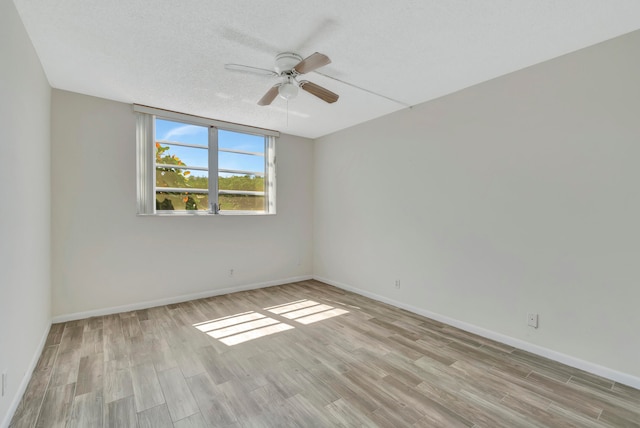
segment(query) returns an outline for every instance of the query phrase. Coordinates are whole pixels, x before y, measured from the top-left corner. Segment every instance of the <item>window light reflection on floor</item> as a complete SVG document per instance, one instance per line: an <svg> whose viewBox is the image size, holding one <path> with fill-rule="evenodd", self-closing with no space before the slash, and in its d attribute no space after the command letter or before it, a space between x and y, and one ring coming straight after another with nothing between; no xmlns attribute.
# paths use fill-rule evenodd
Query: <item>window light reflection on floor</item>
<svg viewBox="0 0 640 428"><path fill-rule="evenodd" d="M281 314L298 309L306 308L307 307L317 305L318 303L313 301L307 300L301 300L297 301L284 304L271 307L263 308L272 313L277 314Z"/></svg>
<svg viewBox="0 0 640 428"><path fill-rule="evenodd" d="M306 325L316 322L325 320L343 314L348 313L348 311L340 309L334 309L323 312L314 314L304 317L295 319L295 321Z"/></svg>
<svg viewBox="0 0 640 428"><path fill-rule="evenodd" d="M207 333L212 331L226 327L232 326L249 321L265 318L265 315L260 314L255 312L246 312L244 313L238 314L218 319L197 324L193 326L200 330Z"/></svg>
<svg viewBox="0 0 640 428"><path fill-rule="evenodd" d="M301 300L299 301L264 309L268 311L303 324L310 324L314 322L320 321L347 313L348 311L324 304L319 303L311 300Z"/></svg>
<svg viewBox="0 0 640 428"><path fill-rule="evenodd" d="M267 315L253 311L245 312L200 323L192 324L195 328L227 345L231 346L251 340L295 328L284 321L294 321L304 325L310 324L344 314L348 311L310 300L305 299L263 309L269 313ZM279 321L271 316L282 317L283 321Z"/></svg>

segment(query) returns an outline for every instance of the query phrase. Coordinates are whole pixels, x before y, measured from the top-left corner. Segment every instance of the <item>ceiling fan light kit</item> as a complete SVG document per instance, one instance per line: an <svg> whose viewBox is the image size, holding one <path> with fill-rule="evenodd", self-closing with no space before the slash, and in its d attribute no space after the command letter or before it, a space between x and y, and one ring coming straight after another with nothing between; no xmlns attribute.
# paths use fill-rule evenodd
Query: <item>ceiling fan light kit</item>
<svg viewBox="0 0 640 428"><path fill-rule="evenodd" d="M258 101L258 105L265 106L271 104L278 95L285 100L289 100L296 97L300 88L328 103L333 103L337 101L340 96L318 85L308 81L303 81L299 82L296 78L300 75L308 73L332 62L326 55L317 52L304 59L299 55L289 52L285 52L277 55L275 60L274 71L255 67L236 64L225 64L226 70L265 75L269 75L281 78L280 82L270 88L264 96Z"/></svg>
<svg viewBox="0 0 640 428"><path fill-rule="evenodd" d="M298 93L298 85L292 77L287 77L287 80L278 87L278 93L280 97L286 100L292 99L296 97Z"/></svg>

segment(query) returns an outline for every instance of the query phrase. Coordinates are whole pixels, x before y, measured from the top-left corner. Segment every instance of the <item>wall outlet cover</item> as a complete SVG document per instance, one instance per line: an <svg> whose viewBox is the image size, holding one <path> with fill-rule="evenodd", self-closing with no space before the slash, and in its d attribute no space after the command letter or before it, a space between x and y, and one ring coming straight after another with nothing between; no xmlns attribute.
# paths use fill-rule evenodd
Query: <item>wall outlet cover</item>
<svg viewBox="0 0 640 428"><path fill-rule="evenodd" d="M533 313L529 313L528 316L528 326L535 328L538 328L538 314Z"/></svg>

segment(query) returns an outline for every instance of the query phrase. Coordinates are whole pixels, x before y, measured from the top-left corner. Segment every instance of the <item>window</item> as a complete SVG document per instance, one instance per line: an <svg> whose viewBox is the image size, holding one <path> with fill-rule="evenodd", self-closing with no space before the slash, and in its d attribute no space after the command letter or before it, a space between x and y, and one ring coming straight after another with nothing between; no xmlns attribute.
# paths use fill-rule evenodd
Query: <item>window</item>
<svg viewBox="0 0 640 428"><path fill-rule="evenodd" d="M185 115L136 105L134 109L137 113L138 197L138 214L275 214L275 155L274 148L276 132Z"/></svg>

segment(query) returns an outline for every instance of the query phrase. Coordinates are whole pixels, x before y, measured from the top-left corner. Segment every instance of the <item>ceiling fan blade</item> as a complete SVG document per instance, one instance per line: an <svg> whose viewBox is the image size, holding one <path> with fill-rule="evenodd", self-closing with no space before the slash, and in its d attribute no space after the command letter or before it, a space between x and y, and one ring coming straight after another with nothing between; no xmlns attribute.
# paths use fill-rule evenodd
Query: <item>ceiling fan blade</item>
<svg viewBox="0 0 640 428"><path fill-rule="evenodd" d="M337 101L340 96L318 85L308 81L300 81L300 87L304 90L328 103L333 103Z"/></svg>
<svg viewBox="0 0 640 428"><path fill-rule="evenodd" d="M317 52L299 62L293 69L300 74L305 74L330 63L332 61L325 55Z"/></svg>
<svg viewBox="0 0 640 428"><path fill-rule="evenodd" d="M278 94L278 88L281 84L277 84L270 88L264 96L259 100L257 104L261 106L266 106L271 104Z"/></svg>
<svg viewBox="0 0 640 428"><path fill-rule="evenodd" d="M263 75L268 76L279 76L275 71L266 69L249 66L238 64L225 64L225 69L232 71L244 72L247 73Z"/></svg>

